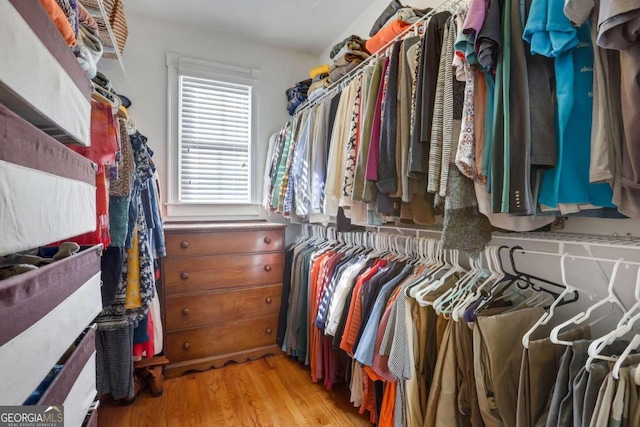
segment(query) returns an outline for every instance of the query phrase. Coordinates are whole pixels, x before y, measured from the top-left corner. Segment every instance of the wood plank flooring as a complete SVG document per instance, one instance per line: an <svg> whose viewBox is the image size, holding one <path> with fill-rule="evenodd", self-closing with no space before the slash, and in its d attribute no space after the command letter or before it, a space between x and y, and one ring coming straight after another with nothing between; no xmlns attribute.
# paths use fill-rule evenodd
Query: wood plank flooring
<svg viewBox="0 0 640 427"><path fill-rule="evenodd" d="M282 355L277 355L241 364L231 364L221 368L187 375L165 381L163 397L154 398L145 392L141 393L133 404L128 407L104 398L99 409L99 427L170 427L195 426L273 427L341 426L348 427L371 426L366 416L359 414L349 401L349 390L345 384L337 386L335 390L326 390L322 384L312 384L308 369Z"/></svg>

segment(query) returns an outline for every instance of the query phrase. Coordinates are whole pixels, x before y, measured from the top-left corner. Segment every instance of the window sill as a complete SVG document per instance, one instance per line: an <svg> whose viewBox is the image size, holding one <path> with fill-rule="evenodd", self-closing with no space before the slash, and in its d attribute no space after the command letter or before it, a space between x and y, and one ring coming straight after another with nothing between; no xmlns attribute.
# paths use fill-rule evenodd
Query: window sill
<svg viewBox="0 0 640 427"><path fill-rule="evenodd" d="M251 220L264 219L263 210L259 204L240 204L224 205L202 204L193 204L181 203L177 204L167 203L165 205L164 220L168 222L189 221L204 221Z"/></svg>

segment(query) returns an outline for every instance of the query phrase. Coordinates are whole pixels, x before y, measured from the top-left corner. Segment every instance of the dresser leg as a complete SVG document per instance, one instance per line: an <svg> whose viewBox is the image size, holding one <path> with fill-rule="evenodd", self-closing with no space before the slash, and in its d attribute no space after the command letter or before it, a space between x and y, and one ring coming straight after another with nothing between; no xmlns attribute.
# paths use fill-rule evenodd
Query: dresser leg
<svg viewBox="0 0 640 427"><path fill-rule="evenodd" d="M156 357L143 359L135 363L134 375L134 379L137 378L141 380L143 385L147 387L150 394L155 397L161 396L163 392L164 377L163 370L164 365L168 364L170 362L165 357L159 356L154 356Z"/></svg>

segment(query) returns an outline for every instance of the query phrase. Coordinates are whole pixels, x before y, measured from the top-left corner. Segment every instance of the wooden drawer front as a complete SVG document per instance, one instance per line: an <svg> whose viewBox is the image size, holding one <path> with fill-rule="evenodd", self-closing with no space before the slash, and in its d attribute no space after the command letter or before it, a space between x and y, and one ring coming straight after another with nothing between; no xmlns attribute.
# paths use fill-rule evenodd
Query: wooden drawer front
<svg viewBox="0 0 640 427"><path fill-rule="evenodd" d="M281 251L283 246L283 230L258 230L256 231L193 232L189 233L182 232L174 233L167 233L166 239L167 255L171 257L215 255L242 253L251 253L275 251Z"/></svg>
<svg viewBox="0 0 640 427"><path fill-rule="evenodd" d="M166 295L187 294L239 287L281 283L283 279L283 261L281 253L242 255L232 256L183 258L174 259L168 258L164 260L164 284Z"/></svg>
<svg viewBox="0 0 640 427"><path fill-rule="evenodd" d="M166 304L166 314L167 330L171 331L217 324L235 320L239 321L278 315L280 307L282 284L252 288L234 291L227 291L195 296L175 296L167 297Z"/></svg>
<svg viewBox="0 0 640 427"><path fill-rule="evenodd" d="M268 318L229 322L225 324L177 332L167 332L166 356L173 363L189 360L233 353L275 344L278 324L278 316Z"/></svg>

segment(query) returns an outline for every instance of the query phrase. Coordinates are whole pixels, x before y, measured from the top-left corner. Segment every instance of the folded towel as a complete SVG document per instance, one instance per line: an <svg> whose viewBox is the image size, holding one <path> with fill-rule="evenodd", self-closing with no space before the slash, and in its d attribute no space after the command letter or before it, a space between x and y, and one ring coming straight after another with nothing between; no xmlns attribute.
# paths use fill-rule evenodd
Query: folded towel
<svg viewBox="0 0 640 427"><path fill-rule="evenodd" d="M342 57L347 54L355 55L360 57L364 60L370 56L369 52L365 50L365 48L359 44L355 42L347 42L337 53L333 58L334 62L339 60Z"/></svg>
<svg viewBox="0 0 640 427"><path fill-rule="evenodd" d="M79 24L84 24L89 30L95 34L99 31L97 23L91 15L81 3L78 3L78 14Z"/></svg>
<svg viewBox="0 0 640 427"><path fill-rule="evenodd" d="M365 47L366 41L356 35L353 35L346 38L341 42L333 46L332 50L330 54L330 59L334 59L345 45L350 42L357 43L360 47L361 50L366 51Z"/></svg>
<svg viewBox="0 0 640 427"><path fill-rule="evenodd" d="M403 22L399 20L395 20L385 27L379 31L376 35L369 39L366 43L366 50L372 53L374 53L391 41L397 36L407 29L410 25Z"/></svg>
<svg viewBox="0 0 640 427"><path fill-rule="evenodd" d="M416 15L415 11L411 8L405 8L398 10L395 15L397 19L409 24L412 24L416 22L420 19L420 17Z"/></svg>
<svg viewBox="0 0 640 427"><path fill-rule="evenodd" d="M348 63L342 66L334 67L329 75L329 82L334 83L356 68L363 60L357 60Z"/></svg>
<svg viewBox="0 0 640 427"><path fill-rule="evenodd" d="M315 68L313 68L310 72L310 78L313 79L317 76L323 74L327 74L330 72L330 68L329 64L324 64L326 65L319 66Z"/></svg>
<svg viewBox="0 0 640 427"><path fill-rule="evenodd" d="M315 77L313 82L310 86L307 92L307 93L310 98L311 93L312 93L318 89L322 90L323 89L330 85L329 81L328 74L323 74L324 78L316 80Z"/></svg>
<svg viewBox="0 0 640 427"><path fill-rule="evenodd" d="M49 15L51 19L69 46L75 46L76 42L76 39L73 28L69 22L64 12L55 0L39 0Z"/></svg>

